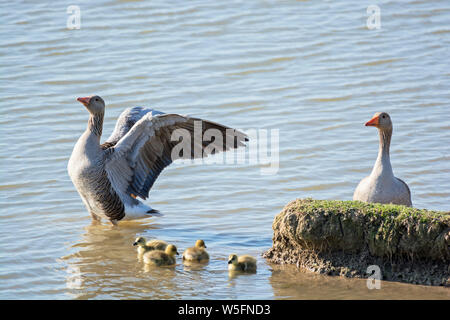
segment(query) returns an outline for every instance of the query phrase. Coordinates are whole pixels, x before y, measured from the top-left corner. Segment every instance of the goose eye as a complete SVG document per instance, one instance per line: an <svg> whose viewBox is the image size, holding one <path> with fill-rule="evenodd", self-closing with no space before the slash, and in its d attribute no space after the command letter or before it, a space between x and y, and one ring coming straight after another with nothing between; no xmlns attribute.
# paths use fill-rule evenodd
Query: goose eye
<svg viewBox="0 0 450 320"><path fill-rule="evenodd" d="M382 117L382 118L386 118L384 114Z"/></svg>

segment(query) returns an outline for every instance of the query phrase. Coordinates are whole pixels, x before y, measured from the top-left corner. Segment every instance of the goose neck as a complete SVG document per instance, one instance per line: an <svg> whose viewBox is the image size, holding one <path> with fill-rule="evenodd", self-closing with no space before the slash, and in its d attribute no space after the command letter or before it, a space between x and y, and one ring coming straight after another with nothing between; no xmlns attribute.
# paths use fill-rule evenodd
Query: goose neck
<svg viewBox="0 0 450 320"><path fill-rule="evenodd" d="M100 139L102 132L103 125L104 113L98 113L94 114L90 114L90 117L88 123L88 131L95 135Z"/></svg>
<svg viewBox="0 0 450 320"><path fill-rule="evenodd" d="M377 159L375 165L373 169L372 174L379 175L393 175L392 166L391 167L390 156L389 152L392 133L392 127L387 129L379 129L379 150Z"/></svg>

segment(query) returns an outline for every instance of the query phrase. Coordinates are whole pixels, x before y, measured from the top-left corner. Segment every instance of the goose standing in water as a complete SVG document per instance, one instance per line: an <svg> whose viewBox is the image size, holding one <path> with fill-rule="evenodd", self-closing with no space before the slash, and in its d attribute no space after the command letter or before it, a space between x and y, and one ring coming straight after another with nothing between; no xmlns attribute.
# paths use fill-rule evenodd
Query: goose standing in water
<svg viewBox="0 0 450 320"><path fill-rule="evenodd" d="M357 187L353 196L353 200L359 200L364 202L379 203L385 204L390 203L408 206L412 206L410 189L404 181L394 176L390 160L389 151L390 143L393 129L390 117L386 112L379 112L374 115L372 119L365 124L365 126L373 126L378 128L380 142L378 156L372 171L370 175L362 180Z"/></svg>
<svg viewBox="0 0 450 320"><path fill-rule="evenodd" d="M217 123L177 114L167 114L157 111L140 107L127 108L119 117L112 135L104 143L100 145L105 108L105 103L100 96L91 96L76 99L86 107L90 114L87 129L78 140L68 163L68 173L89 212L94 220L108 219L115 225L119 221L146 218L159 213L136 198L146 199L152 186L163 169L177 159L194 159L241 146L245 146L244 142L248 140L245 134ZM212 142L202 140L205 131L215 138ZM189 152L187 152L177 144L187 144ZM172 140L173 133L177 140L182 136L182 142Z"/></svg>

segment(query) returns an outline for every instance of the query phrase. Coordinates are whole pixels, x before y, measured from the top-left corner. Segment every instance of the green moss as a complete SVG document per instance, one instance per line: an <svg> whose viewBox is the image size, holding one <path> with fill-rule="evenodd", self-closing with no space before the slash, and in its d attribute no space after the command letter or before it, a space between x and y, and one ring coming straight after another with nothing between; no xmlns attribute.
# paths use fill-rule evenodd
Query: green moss
<svg viewBox="0 0 450 320"><path fill-rule="evenodd" d="M387 257L399 256L413 258L450 259L449 245L450 237L450 213L413 208L399 205L365 203L358 201L317 200L310 199L298 199L289 203L275 219L274 224L274 232L281 231L283 239L288 239L291 245L322 251L327 250L340 250L348 252L356 252L366 249L374 256Z"/></svg>
<svg viewBox="0 0 450 320"><path fill-rule="evenodd" d="M450 212L443 212L412 208L396 205L370 204L357 201L344 201L314 200L309 198L292 201L275 218L273 224L273 247L264 253L264 257L275 263L291 263L309 271L331 275L342 275L352 277L367 277L367 267L374 264L382 267L383 279L413 283L450 286Z"/></svg>

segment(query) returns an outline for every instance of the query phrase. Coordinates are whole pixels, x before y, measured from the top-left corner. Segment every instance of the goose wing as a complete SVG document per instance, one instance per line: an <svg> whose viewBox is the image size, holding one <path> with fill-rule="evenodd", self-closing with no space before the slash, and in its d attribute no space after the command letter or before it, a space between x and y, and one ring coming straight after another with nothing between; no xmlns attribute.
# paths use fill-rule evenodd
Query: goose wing
<svg viewBox="0 0 450 320"><path fill-rule="evenodd" d="M405 186L407 191L408 195L407 201L409 202L409 206L412 206L411 193L411 192L408 185L403 180L399 178L395 178L398 180Z"/></svg>
<svg viewBox="0 0 450 320"><path fill-rule="evenodd" d="M410 198L411 196L411 192L408 185L403 180L399 178L395 178L405 185L406 188L409 195Z"/></svg>
<svg viewBox="0 0 450 320"><path fill-rule="evenodd" d="M237 130L209 121L176 114L155 114L147 112L112 146L107 149L107 157L105 163L105 168L114 188L124 194L133 194L144 199L148 198L149 191L162 170L177 159L191 159L205 157L220 151L224 151L241 146L245 146L244 142L248 140L245 134ZM119 137L126 129L118 129L118 135L113 134L113 138ZM202 137L212 139L209 141L203 141ZM193 135L200 135L197 139Z"/></svg>
<svg viewBox="0 0 450 320"><path fill-rule="evenodd" d="M114 130L109 138L102 144L101 143L101 148L104 150L113 146L123 137L124 137L137 121L139 121L142 117L148 113L154 115L165 114L162 112L158 111L148 108L137 106L136 107L128 108L122 112L117 120Z"/></svg>

